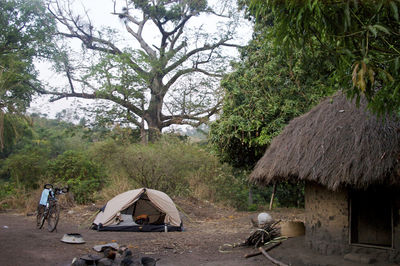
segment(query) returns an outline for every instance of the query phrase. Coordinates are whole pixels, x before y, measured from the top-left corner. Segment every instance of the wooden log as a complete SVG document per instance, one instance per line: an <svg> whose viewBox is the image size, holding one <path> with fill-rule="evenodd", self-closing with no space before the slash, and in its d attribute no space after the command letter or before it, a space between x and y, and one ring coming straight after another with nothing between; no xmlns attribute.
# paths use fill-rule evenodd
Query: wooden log
<svg viewBox="0 0 400 266"><path fill-rule="evenodd" d="M277 260L272 257L261 247L259 249L262 254L273 263L280 266L288 266L288 265Z"/></svg>
<svg viewBox="0 0 400 266"><path fill-rule="evenodd" d="M262 254L262 253L260 250L259 252L251 253L245 255L244 257L247 258L257 256ZM282 243L280 242L278 242L274 244L266 248L265 247L265 251L269 251L278 246Z"/></svg>

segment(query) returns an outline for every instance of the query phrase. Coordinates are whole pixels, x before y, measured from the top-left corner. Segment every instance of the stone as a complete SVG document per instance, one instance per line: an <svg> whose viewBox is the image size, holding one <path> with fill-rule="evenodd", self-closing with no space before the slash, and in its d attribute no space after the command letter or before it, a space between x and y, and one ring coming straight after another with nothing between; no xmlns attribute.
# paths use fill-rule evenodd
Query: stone
<svg viewBox="0 0 400 266"><path fill-rule="evenodd" d="M367 255L358 253L349 253L345 255L344 254L344 259L350 261L358 263L367 264L371 264L375 262L376 260L376 259Z"/></svg>
<svg viewBox="0 0 400 266"><path fill-rule="evenodd" d="M121 262L120 265L123 266L142 266L142 265L141 261L136 259L132 259L127 257L128 258L124 258Z"/></svg>
<svg viewBox="0 0 400 266"><path fill-rule="evenodd" d="M116 252L113 248L108 247L106 248L105 248L103 252L104 256L105 257L112 260L115 259L117 253Z"/></svg>
<svg viewBox="0 0 400 266"><path fill-rule="evenodd" d="M141 260L141 265L146 266L155 266L157 261L156 259L149 257L142 257Z"/></svg>
<svg viewBox="0 0 400 266"><path fill-rule="evenodd" d="M128 249L125 245L121 245L118 250L119 255L120 254L123 254L124 251Z"/></svg>
<svg viewBox="0 0 400 266"><path fill-rule="evenodd" d="M133 255L131 250L127 249L123 251L125 252L122 253L122 257L125 258L127 258L125 257L131 258L132 256Z"/></svg>
<svg viewBox="0 0 400 266"><path fill-rule="evenodd" d="M120 249L119 248L119 244L115 242L113 243L109 243L102 245L97 245L93 247L94 250L98 252L100 252L104 251L104 249L112 247L110 248L112 248L116 250Z"/></svg>
<svg viewBox="0 0 400 266"><path fill-rule="evenodd" d="M112 266L113 264L113 260L107 258L103 258L99 260L96 265L99 266Z"/></svg>
<svg viewBox="0 0 400 266"><path fill-rule="evenodd" d="M87 265L85 260L81 259L74 258L72 261L71 266L85 266Z"/></svg>

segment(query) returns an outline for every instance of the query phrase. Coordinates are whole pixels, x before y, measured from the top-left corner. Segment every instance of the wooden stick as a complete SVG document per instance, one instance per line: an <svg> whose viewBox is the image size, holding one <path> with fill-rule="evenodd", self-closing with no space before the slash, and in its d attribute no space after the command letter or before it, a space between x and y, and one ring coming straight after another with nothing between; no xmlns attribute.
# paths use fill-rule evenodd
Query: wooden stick
<svg viewBox="0 0 400 266"><path fill-rule="evenodd" d="M272 210L273 203L276 191L276 181L273 185L273 189L270 200L269 210Z"/></svg>
<svg viewBox="0 0 400 266"><path fill-rule="evenodd" d="M288 265L281 262L273 258L261 247L259 249L263 255L273 263L280 266L288 266Z"/></svg>
<svg viewBox="0 0 400 266"><path fill-rule="evenodd" d="M247 254L243 257L247 258L257 256L262 254L262 252L260 251L258 252ZM278 242L266 248L265 251L269 251L278 246L282 243L280 242Z"/></svg>

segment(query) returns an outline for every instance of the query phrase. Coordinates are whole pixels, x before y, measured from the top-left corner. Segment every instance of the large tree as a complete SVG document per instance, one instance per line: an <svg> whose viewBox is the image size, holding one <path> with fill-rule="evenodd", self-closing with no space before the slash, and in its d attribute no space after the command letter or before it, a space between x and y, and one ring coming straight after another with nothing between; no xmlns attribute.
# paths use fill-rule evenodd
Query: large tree
<svg viewBox="0 0 400 266"><path fill-rule="evenodd" d="M338 88L343 89L351 96L359 99L361 95L365 95L368 100L370 108L379 114L399 112L400 108L400 36L399 1L391 0L361 1L362 0L334 1L317 0L285 1L241 0L242 4L247 5L249 14L255 17L258 22L267 25L272 23L270 37L274 44L289 55L294 53L300 48L312 44L311 49L325 52L334 66L331 75L332 84Z"/></svg>
<svg viewBox="0 0 400 266"><path fill-rule="evenodd" d="M205 122L219 109L220 97L217 90L219 78L226 69L229 55L222 47L235 47L234 34L237 24L237 14L230 4L218 0L218 6L210 7L206 0L168 0L146 1L142 0L124 1L113 0L114 9L110 10L120 21L125 33L118 32L114 29L98 29L92 23L87 12L85 17L74 14L69 2L59 0L49 3L49 10L59 22L59 34L67 38L79 40L85 52L74 59L65 53L59 59L58 70L63 71L68 79L68 86L60 90L41 90L41 92L54 95L52 101L68 97L105 100L103 105L98 105L99 116L107 121L132 124L143 130L148 127L151 138L164 128L174 124L183 124L198 125ZM214 26L217 34L208 34L204 28ZM120 41L124 33L132 40ZM211 17L219 18L219 23ZM204 22L208 22L208 26L203 26Z"/></svg>
<svg viewBox="0 0 400 266"><path fill-rule="evenodd" d="M35 91L32 87L40 87L41 85L37 78L37 72L33 64L34 60L49 56L52 50L52 39L55 28L55 22L52 18L46 11L46 7L42 0L23 1L25 0L2 0L0 4L0 113L0 151L5 146L4 140L12 141L18 127L15 125L19 119L17 116L23 113L29 105L31 98Z"/></svg>

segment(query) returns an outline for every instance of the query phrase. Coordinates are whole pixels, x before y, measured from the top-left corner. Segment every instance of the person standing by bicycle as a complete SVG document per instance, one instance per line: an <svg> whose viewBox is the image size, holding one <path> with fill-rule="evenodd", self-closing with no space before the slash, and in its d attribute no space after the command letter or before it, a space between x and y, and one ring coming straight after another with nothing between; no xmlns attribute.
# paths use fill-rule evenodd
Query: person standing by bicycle
<svg viewBox="0 0 400 266"><path fill-rule="evenodd" d="M46 206L48 203L48 199L50 192L50 188L45 187L49 184L46 184L44 187L43 191L42 192L39 204L39 208L41 204L41 206Z"/></svg>
<svg viewBox="0 0 400 266"><path fill-rule="evenodd" d="M42 215L43 214L46 207L48 207L48 199L50 192L51 186L50 188L49 184L45 184L47 185L44 185L44 188L41 194L41 197L38 206L37 211L38 215Z"/></svg>
<svg viewBox="0 0 400 266"><path fill-rule="evenodd" d="M67 193L69 189L66 187L61 189L57 188L53 189L53 184L45 184L42 192L38 207L37 214L37 228L40 229L42 228L45 220L49 221L48 222L48 231L52 232L55 230L58 223L60 210L58 204L57 195Z"/></svg>

